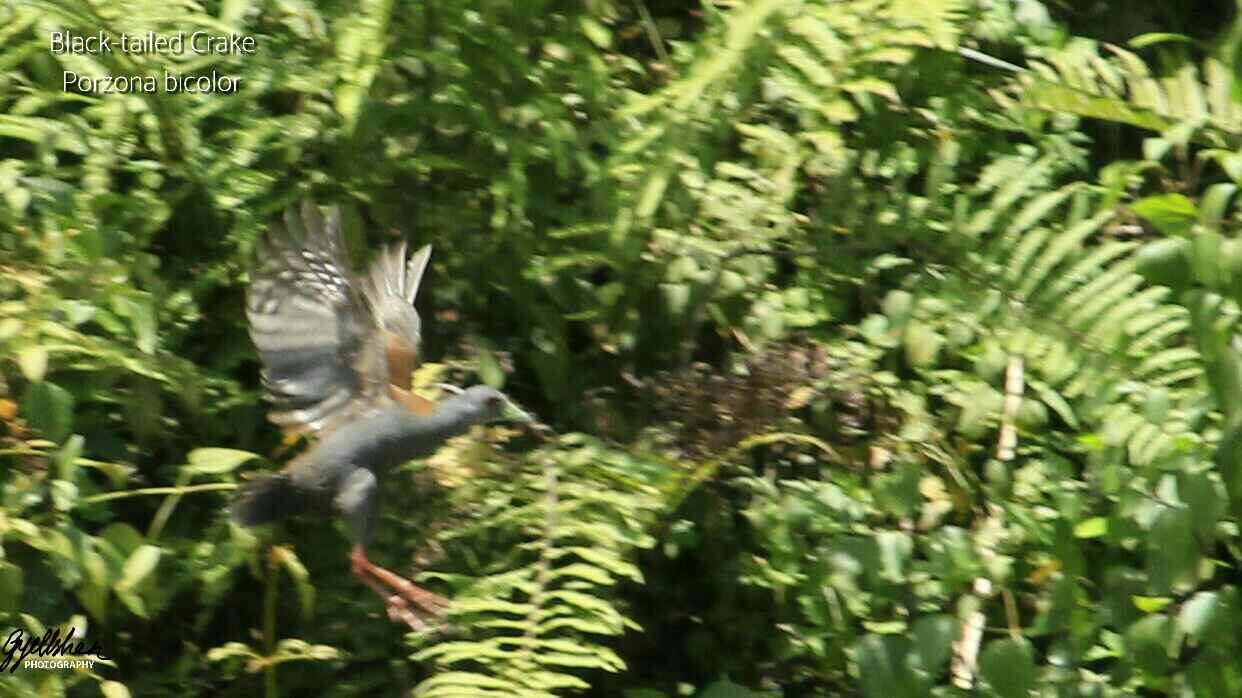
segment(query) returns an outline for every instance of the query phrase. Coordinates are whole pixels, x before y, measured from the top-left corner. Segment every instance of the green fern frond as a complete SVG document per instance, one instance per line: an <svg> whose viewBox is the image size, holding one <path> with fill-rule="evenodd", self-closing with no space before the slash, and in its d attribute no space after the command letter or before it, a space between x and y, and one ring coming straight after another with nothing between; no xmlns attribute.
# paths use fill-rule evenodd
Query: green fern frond
<svg viewBox="0 0 1242 698"><path fill-rule="evenodd" d="M1007 353L1023 356L1032 379L1053 388L1063 397L1081 402L1075 409L1091 423L1105 425L1107 443L1124 446L1134 465L1147 466L1176 453L1176 441L1192 431L1188 425L1171 418L1157 423L1125 401L1103 400L1101 396L1115 396L1122 385L1135 397L1171 390L1174 402L1196 399L1204 381L1203 362L1198 353L1184 344L1191 322L1186 308L1170 303L1169 289L1148 285L1136 271L1138 244L1108 239L1107 230L1116 215L1106 191L1077 184L1049 190L1041 177L1023 179L1026 186L1012 196L988 195L1007 188L995 174L1012 170L1013 156L984 172L976 189L980 210L972 219L992 221L991 229L1004 231L988 235L988 229L962 231L970 240L981 234L986 247L968 277L990 289L999 290L1008 302L988 305L969 300L959 310L996 335ZM1071 194L1088 215L1076 221L1074 211L1062 211ZM1108 405L1109 413L1092 413L1092 404Z"/></svg>
<svg viewBox="0 0 1242 698"><path fill-rule="evenodd" d="M955 46L966 6L958 0L919 3L917 8L901 2L796 2L788 0L763 0L724 15L717 30L721 36L713 53L695 61L686 74L657 93L637 98L619 114L636 127L630 140L620 148L621 159L613 168L621 177L642 170L650 171L636 198L634 209L640 221L651 217L669 194L668 164L697 150L695 143L709 137L722 112L737 113L741 102L761 94L770 105L784 105L799 116L802 128L796 138L812 147L841 124L858 120L862 114L876 110L875 100L896 104L900 99L893 82L897 70L912 59L916 48ZM795 166L814 155L813 148L800 148ZM637 120L659 114L659 122L643 127ZM758 72L743 68L751 61L762 67ZM711 124L702 121L703 114L716 115Z"/></svg>
<svg viewBox="0 0 1242 698"><path fill-rule="evenodd" d="M1217 59L1206 59L1201 68L1189 63L1181 66L1169 76L1155 77L1140 56L1115 46L1104 45L1111 56L1099 55L1094 48L1079 45L1050 56L1046 61L1032 63L1030 71L1018 74L1009 87L992 93L1002 105L1032 108L1121 123L1163 133L1181 125L1194 132L1195 139L1214 146L1235 147L1242 141L1242 109L1232 97L1233 76Z"/></svg>
<svg viewBox="0 0 1242 698"><path fill-rule="evenodd" d="M496 559L479 559L477 577L444 577L460 589L449 621L461 630L466 638L442 641L420 636L414 659L431 664L439 672L418 686L417 696L512 695L548 697L589 688L587 678L596 673L619 673L626 665L605 643L607 639L638 628L615 604L612 589L623 582L642 583L642 574L629 557L636 548L649 547L654 541L645 531L663 502L658 474L671 471L636 462L632 456L608 450L594 441L565 436L560 447L534 453L516 474L508 466L473 475L457 495L469 510L464 516L472 523L443 534L459 549L478 541L480 552L496 550L487 543L517 533L522 537ZM443 453L436 459L444 463L461 457Z"/></svg>

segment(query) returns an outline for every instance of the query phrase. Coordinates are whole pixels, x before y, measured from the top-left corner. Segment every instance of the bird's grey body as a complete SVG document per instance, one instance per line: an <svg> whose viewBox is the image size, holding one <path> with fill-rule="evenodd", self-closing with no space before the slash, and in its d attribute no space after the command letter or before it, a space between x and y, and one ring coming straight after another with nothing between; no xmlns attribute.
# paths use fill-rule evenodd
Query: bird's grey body
<svg viewBox="0 0 1242 698"><path fill-rule="evenodd" d="M297 488L309 491L331 490L355 467L363 467L381 475L394 466L413 459L429 456L445 441L468 430L484 412L473 409L464 393L440 402L435 413L427 416L415 415L398 405L389 405L363 416L353 423L349 434L337 436L339 432L330 433L321 440L316 448L294 462L288 471Z"/></svg>
<svg viewBox="0 0 1242 698"><path fill-rule="evenodd" d="M265 523L316 506L333 505L345 518L355 540L365 541L377 510L378 482L393 467L410 460L430 456L447 440L463 433L476 424L516 414L502 393L485 386L475 386L439 402L433 414L419 416L396 402L386 404L361 415L349 424L349 428L330 431L310 450L294 460L280 472L247 485L235 500L233 512L236 520L245 525Z"/></svg>

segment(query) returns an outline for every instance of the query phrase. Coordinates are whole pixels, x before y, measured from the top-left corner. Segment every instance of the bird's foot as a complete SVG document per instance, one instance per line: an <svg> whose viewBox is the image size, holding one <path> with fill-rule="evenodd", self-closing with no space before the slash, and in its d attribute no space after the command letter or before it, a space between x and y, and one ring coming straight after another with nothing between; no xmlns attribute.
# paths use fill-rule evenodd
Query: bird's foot
<svg viewBox="0 0 1242 698"><path fill-rule="evenodd" d="M449 607L449 600L420 587L396 573L374 564L368 559L363 546L356 546L351 554L351 565L353 573L385 602L388 617L395 622L403 622L414 630L425 628L430 620L445 614Z"/></svg>

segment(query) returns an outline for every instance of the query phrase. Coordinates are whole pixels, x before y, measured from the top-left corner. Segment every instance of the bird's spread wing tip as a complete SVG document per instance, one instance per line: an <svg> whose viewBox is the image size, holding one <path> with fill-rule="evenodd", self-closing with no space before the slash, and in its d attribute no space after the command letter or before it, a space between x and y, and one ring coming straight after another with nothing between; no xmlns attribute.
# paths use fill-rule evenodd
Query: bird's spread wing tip
<svg viewBox="0 0 1242 698"><path fill-rule="evenodd" d="M427 244L417 250L409 259L406 265L405 278L405 286L406 298L409 303L413 303L416 297L431 256L432 246Z"/></svg>

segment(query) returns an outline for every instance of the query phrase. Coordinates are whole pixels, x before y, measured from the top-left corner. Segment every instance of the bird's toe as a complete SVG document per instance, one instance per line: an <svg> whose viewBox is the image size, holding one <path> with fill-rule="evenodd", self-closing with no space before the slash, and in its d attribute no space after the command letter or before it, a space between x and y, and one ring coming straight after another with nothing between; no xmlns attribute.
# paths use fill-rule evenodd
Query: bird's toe
<svg viewBox="0 0 1242 698"><path fill-rule="evenodd" d="M390 620L394 622L406 624L413 631L419 631L426 627L426 622L416 613L412 610L403 598L398 595L394 595L387 600L386 605L387 614Z"/></svg>
<svg viewBox="0 0 1242 698"><path fill-rule="evenodd" d="M446 614L450 606L449 600L414 584L404 579L404 584L398 585L397 592L407 600L432 615L439 616Z"/></svg>

